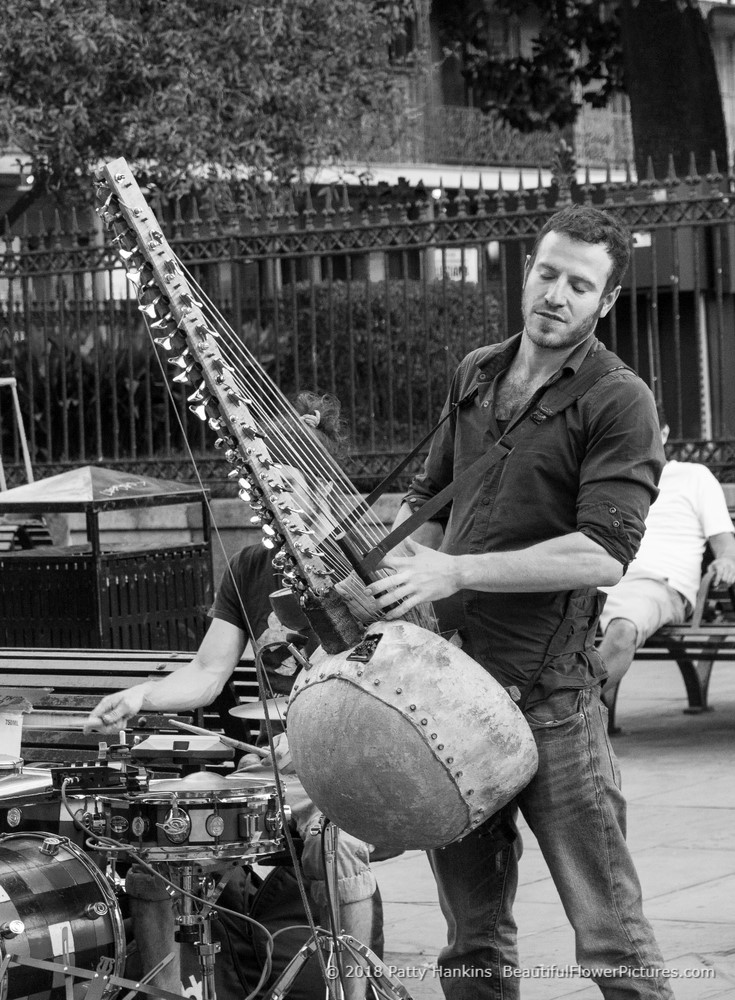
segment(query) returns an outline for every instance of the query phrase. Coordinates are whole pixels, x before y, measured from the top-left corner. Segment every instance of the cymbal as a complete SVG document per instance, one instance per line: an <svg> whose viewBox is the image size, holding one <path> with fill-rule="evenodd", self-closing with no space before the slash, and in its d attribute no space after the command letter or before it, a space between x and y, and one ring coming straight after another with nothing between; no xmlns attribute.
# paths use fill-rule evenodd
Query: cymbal
<svg viewBox="0 0 735 1000"><path fill-rule="evenodd" d="M263 702L257 701L258 702L245 703L234 707L229 710L229 714L234 717L255 720L265 720L265 711ZM269 699L266 703L269 719L276 719L283 716L287 707L288 701L288 697L279 697L274 699Z"/></svg>

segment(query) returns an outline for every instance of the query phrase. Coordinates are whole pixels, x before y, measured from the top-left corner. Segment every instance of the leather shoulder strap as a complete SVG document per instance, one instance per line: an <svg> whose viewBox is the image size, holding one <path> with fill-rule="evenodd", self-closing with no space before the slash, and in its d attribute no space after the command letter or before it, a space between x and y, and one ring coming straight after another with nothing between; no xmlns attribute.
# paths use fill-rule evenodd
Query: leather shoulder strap
<svg viewBox="0 0 735 1000"><path fill-rule="evenodd" d="M445 506L454 495L461 484L484 473L508 455L520 439L528 434L536 426L557 413L561 412L584 395L592 386L611 373L620 370L631 370L612 352L603 349L584 359L578 370L560 386L558 382L548 388L532 411L501 437L491 448L438 493L432 497L407 519L397 526L376 546L366 555L357 568L359 573L363 576L375 571L385 554Z"/></svg>
<svg viewBox="0 0 735 1000"><path fill-rule="evenodd" d="M585 395L595 384L608 375L616 371L625 370L635 373L612 352L603 348L585 358L577 371L568 379L561 379L547 389L530 415L531 420L537 424L551 416L562 411Z"/></svg>

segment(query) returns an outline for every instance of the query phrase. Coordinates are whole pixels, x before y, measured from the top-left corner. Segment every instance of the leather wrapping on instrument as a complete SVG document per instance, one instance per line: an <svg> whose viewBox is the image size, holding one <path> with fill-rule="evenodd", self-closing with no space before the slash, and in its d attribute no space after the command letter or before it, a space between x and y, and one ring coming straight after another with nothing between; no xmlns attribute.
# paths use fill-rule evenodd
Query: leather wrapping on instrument
<svg viewBox="0 0 735 1000"><path fill-rule="evenodd" d="M535 773L537 762L535 742L524 717L502 687L472 658L439 636L411 624L402 621L372 625L366 635L383 634L368 664L349 660L350 651L329 655L320 650L312 657L313 666L301 674L294 687L287 715L289 742L297 774L318 807L342 829L373 844L396 849L425 849L439 847L460 839L513 798Z"/></svg>

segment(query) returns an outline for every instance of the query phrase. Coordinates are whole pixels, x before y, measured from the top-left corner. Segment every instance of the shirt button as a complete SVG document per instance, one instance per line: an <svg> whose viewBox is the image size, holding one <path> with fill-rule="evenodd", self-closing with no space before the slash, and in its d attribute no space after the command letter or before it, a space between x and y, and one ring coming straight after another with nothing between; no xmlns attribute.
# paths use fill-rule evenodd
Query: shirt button
<svg viewBox="0 0 735 1000"><path fill-rule="evenodd" d="M485 401L481 404L483 408L487 408L489 405L489 401Z"/></svg>
<svg viewBox="0 0 735 1000"><path fill-rule="evenodd" d="M612 515L613 514L617 512L617 508L613 506L612 505L609 509L609 511Z"/></svg>
<svg viewBox="0 0 735 1000"><path fill-rule="evenodd" d="M482 504L485 505L489 505L490 503L490 498L486 497L482 498Z"/></svg>
<svg viewBox="0 0 735 1000"><path fill-rule="evenodd" d="M485 381L486 377L487 376L483 373L480 373L478 376L478 381Z"/></svg>
<svg viewBox="0 0 735 1000"><path fill-rule="evenodd" d="M613 526L617 527L620 526L620 521L616 520L614 521L613 522Z"/></svg>

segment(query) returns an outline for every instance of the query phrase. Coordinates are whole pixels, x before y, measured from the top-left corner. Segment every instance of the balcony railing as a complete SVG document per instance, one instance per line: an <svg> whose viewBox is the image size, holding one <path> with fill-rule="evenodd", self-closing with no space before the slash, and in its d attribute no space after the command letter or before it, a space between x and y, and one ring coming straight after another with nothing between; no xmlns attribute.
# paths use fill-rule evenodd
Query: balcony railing
<svg viewBox="0 0 735 1000"><path fill-rule="evenodd" d="M479 109L454 106L408 108L398 129L392 122L364 122L354 145L356 158L363 158L373 162L458 164L478 166L512 165L517 166L538 166L548 164L561 138L572 140L579 166L604 167L609 163L615 167L633 160L632 132L629 115L623 112L584 107L572 131L555 129L546 132L520 133L492 114L482 113Z"/></svg>

